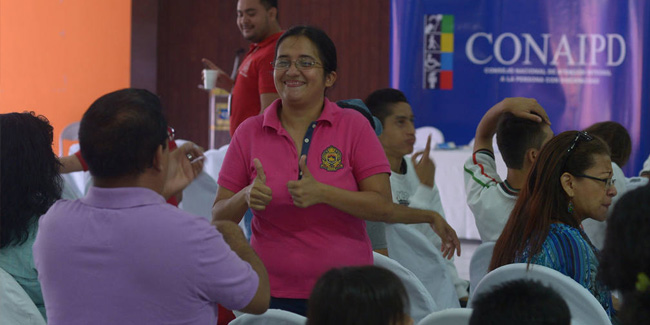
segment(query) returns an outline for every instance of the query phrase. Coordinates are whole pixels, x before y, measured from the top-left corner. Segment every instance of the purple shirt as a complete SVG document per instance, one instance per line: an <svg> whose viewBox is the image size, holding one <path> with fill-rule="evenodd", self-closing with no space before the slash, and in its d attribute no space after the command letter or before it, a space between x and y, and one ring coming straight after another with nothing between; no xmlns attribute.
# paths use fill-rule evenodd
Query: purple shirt
<svg viewBox="0 0 650 325"><path fill-rule="evenodd" d="M253 159L258 158L261 162L266 175L266 185L272 189L272 200L264 211L253 211L251 244L268 269L272 297L307 299L318 277L333 267L372 264L372 250L365 228L365 221L325 204L319 204L304 208L295 207L288 191L287 182L299 178L299 155L291 137L282 126L278 116L281 100L276 100L265 111L263 115L249 118L238 128L228 149L218 180L219 185L236 193L253 182L256 175ZM318 120L313 122L303 141L303 154L308 150L307 167L317 181L350 191L359 191L358 182L372 175L390 172L389 164L379 141L367 120L359 113L350 109L342 109L325 98L324 108Z"/></svg>
<svg viewBox="0 0 650 325"><path fill-rule="evenodd" d="M39 229L33 250L35 262L42 288L49 324L216 324L216 302L230 309L241 309L251 301L257 289L259 278L250 265L239 258L224 241L222 235L202 217L192 215L166 203L162 196L147 188L104 188L92 187L84 198L73 201L59 200L40 218Z"/></svg>

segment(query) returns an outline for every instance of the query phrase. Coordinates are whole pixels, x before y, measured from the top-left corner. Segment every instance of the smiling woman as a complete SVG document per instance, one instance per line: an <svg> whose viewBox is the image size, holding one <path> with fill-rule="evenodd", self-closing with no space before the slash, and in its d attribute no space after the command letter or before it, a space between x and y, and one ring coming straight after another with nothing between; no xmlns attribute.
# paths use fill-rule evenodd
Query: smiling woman
<svg viewBox="0 0 650 325"><path fill-rule="evenodd" d="M490 268L492 270L506 264L515 263L532 263L550 267L572 278L591 292L599 301L610 317L614 316L610 291L595 278L598 263L596 250L580 227L580 223L586 219L604 220L612 198L617 192L613 184L610 154L607 144L598 137L593 137L585 132L567 131L556 136L543 146L527 177L526 184L522 189L508 221L495 246Z"/></svg>

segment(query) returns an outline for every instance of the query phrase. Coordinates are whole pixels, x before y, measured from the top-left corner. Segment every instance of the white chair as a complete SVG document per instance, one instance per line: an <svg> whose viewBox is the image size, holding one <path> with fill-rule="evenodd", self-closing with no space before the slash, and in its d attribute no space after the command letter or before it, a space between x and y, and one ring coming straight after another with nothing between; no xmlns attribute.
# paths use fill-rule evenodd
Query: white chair
<svg viewBox="0 0 650 325"><path fill-rule="evenodd" d="M573 325L587 324L594 325L610 325L611 323L605 310L595 297L585 288L571 278L553 269L540 265L530 264L529 270L526 263L516 263L502 266L488 273L479 283L474 291L473 296L477 296L492 290L497 286L505 282L517 279L525 279L536 280L551 288L564 298L570 310ZM468 305L471 309L471 300Z"/></svg>
<svg viewBox="0 0 650 325"><path fill-rule="evenodd" d="M477 248L471 257L469 269L470 275L470 287L469 294L471 298L473 291L480 281L488 272L489 265L492 257L495 242L482 242Z"/></svg>
<svg viewBox="0 0 650 325"><path fill-rule="evenodd" d="M204 154L206 158L204 165L203 171L212 177L215 181L218 181L218 176L224 160L229 145L227 144L217 149L211 149L205 152Z"/></svg>
<svg viewBox="0 0 650 325"><path fill-rule="evenodd" d="M373 252L374 260L373 265L382 267L391 271L402 281L408 295L410 304L410 310L409 315L413 318L416 323L431 313L439 310L434 300L419 279L409 270L394 260L378 253Z"/></svg>
<svg viewBox="0 0 650 325"><path fill-rule="evenodd" d="M420 321L417 325L468 325L472 314L472 309L466 308L454 308L435 312L429 315Z"/></svg>
<svg viewBox="0 0 650 325"><path fill-rule="evenodd" d="M386 224L386 240L389 257L393 259L412 272L420 281L428 291L440 310L451 308L460 308L459 298L443 257L439 251L425 236L422 232L406 224Z"/></svg>
<svg viewBox="0 0 650 325"><path fill-rule="evenodd" d="M212 207L215 199L218 186L215 180L208 174L202 171L183 191L183 198L179 205L180 208L193 214L202 216L211 222L212 218Z"/></svg>
<svg viewBox="0 0 650 325"><path fill-rule="evenodd" d="M4 269L0 268L0 322L3 324L40 325L45 325L46 323L40 312L34 303L24 290L9 273L7 273Z"/></svg>
<svg viewBox="0 0 650 325"><path fill-rule="evenodd" d="M268 309L265 313L260 315L244 314L235 318L230 324L235 325L304 325L307 319L303 316L287 311L276 309Z"/></svg>
<svg viewBox="0 0 650 325"><path fill-rule="evenodd" d="M431 149L433 150L436 144L443 143L445 142L443 133L438 129L432 126L423 126L415 129L415 134L416 140L414 146L414 152L422 151L425 148L428 136L431 135L432 139L431 140Z"/></svg>
<svg viewBox="0 0 650 325"><path fill-rule="evenodd" d="M78 134L79 130L80 122L74 122L69 124L63 129L63 130L59 136L59 156L62 156L64 151L63 148L63 141L66 140L74 141L78 141Z"/></svg>

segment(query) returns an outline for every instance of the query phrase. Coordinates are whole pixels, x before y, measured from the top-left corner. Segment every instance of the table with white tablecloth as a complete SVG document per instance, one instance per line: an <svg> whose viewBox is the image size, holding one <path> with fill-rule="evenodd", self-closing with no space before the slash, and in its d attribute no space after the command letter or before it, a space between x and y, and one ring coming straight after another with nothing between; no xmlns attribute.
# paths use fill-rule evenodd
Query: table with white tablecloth
<svg viewBox="0 0 650 325"><path fill-rule="evenodd" d="M465 186L464 181L464 163L472 154L472 148L461 148L463 149L445 150L431 150L431 155L436 165L435 180L439 190L442 203L446 218L448 222L456 231L459 238L470 239L481 239L476 226L474 217L466 202ZM497 165L497 171L503 180L507 174L507 169L499 152L495 153Z"/></svg>

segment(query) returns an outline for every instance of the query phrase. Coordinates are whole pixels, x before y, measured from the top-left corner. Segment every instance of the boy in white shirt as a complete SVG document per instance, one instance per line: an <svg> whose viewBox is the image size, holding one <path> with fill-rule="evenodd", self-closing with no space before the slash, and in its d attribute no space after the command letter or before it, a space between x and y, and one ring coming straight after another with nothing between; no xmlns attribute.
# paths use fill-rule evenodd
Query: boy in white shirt
<svg viewBox="0 0 650 325"><path fill-rule="evenodd" d="M387 88L376 91L369 95L365 102L371 113L381 121L383 129L379 139L385 151L391 167L390 183L394 202L408 207L414 210L427 210L445 217L439 193L434 181L435 166L429 155L431 140L429 136L425 150L414 154L410 158L405 156L413 151L415 140L414 116L411 108L404 94L399 90ZM445 259L446 267L461 301L468 296L468 281L459 278L456 268L452 259ZM441 247L441 239L431 228L428 224L413 224L409 226L423 233L439 251ZM373 242L373 249L380 250L385 247L377 246L377 242ZM381 225L370 223L369 228L377 227L381 229ZM371 234L371 239L378 237ZM385 235L380 231L379 237Z"/></svg>

